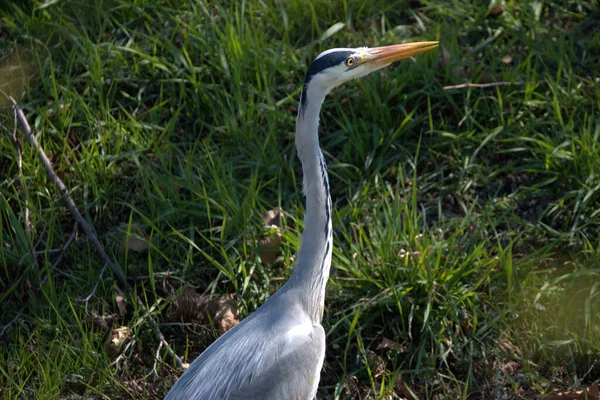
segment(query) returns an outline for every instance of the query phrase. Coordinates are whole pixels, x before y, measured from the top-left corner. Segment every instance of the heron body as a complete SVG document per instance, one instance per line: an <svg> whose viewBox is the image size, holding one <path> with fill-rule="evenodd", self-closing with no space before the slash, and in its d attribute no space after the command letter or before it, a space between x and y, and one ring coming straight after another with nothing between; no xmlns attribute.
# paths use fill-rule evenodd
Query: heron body
<svg viewBox="0 0 600 400"><path fill-rule="evenodd" d="M303 173L303 190L306 197L306 212L301 243L292 275L288 281L257 310L209 346L189 367L168 393L164 400L223 400L227 399L296 400L310 400L315 398L325 354L325 333L321 323L324 306L325 290L330 270L332 254L332 209L326 164L320 149L318 135L319 112L326 95L336 86L384 67L398 60L435 48L438 42L421 42L374 48L339 48L323 52L309 66L305 79L298 110L295 142Z"/></svg>

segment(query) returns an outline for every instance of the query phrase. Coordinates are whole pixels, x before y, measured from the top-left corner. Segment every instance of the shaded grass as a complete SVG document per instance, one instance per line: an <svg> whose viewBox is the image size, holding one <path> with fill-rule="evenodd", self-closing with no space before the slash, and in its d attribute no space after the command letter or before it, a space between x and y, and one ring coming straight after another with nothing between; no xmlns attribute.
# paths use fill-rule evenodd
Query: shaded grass
<svg viewBox="0 0 600 400"><path fill-rule="evenodd" d="M490 8L460 2L304 1L277 2L99 1L89 3L70 1L24 6L3 17L4 67L26 58L22 70L37 72L21 102L38 137L82 210L156 317L170 323L170 303L190 287L211 294L232 293L243 316L253 311L287 278L302 228L301 170L293 147L295 109L306 65L321 51L331 47L368 46L415 40L440 40L443 48L334 91L323 106L320 141L329 164L334 202L335 249L324 324L328 333L328 353L319 396L326 398L387 398L392 394L425 398L528 398L557 387L588 384L600 375L598 306L600 175L598 61L599 32L594 2L507 3L497 18ZM34 238L28 238L23 225L14 148L8 137L0 142L2 250L0 276L2 326L24 311L2 340L0 383L4 396L51 398L71 395L148 398L162 397L178 374L166 358L152 375L157 342L132 304L120 311L110 277L103 276L95 297L87 304L77 301L92 292L102 266L82 237L71 246L58 266L56 253L40 253L34 263L30 252L59 248L71 233L72 221L29 148L24 151L24 186L31 204ZM266 268L258 260L257 240L262 236L262 212L277 207L284 208L284 245L277 265ZM166 325L162 329L181 354L193 359L214 339L215 329ZM114 326L130 326L134 335L118 361L104 350L111 330L94 322L98 316L112 316ZM441 87L465 82L524 81L522 86L446 91ZM137 235L149 245L143 253L120 248L123 235ZM11 129L10 113L3 113L0 122ZM384 338L398 347L381 347ZM507 53L513 60L507 64L500 59Z"/></svg>

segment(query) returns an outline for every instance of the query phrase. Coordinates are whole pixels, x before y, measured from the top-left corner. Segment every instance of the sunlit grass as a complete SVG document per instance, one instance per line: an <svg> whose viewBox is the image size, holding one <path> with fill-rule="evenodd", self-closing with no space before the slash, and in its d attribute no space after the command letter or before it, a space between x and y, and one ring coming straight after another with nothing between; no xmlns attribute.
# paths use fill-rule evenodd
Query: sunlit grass
<svg viewBox="0 0 600 400"><path fill-rule="evenodd" d="M587 385L600 375L599 320L600 129L599 26L592 1L505 3L499 16L491 7L462 2L314 1L223 2L102 0L94 2L33 2L2 16L0 88L29 89L19 100L37 136L86 218L93 224L112 258L117 261L177 352L189 361L213 341L218 329L172 325L172 303L189 288L212 295L232 294L243 317L254 310L289 276L302 229L301 171L293 146L296 105L307 66L320 51L333 47L371 46L418 40L440 40L441 48L336 90L326 100L321 118L321 144L328 163L334 208L334 267L328 289L324 324L328 333L327 357L318 396L325 399L412 397L423 399L462 398L479 393L485 398L525 398L559 387ZM71 236L73 222L56 189L50 185L33 151L24 145L24 189L16 185L16 150L8 134L0 142L0 263L0 326L15 321L0 339L0 393L6 398L67 398L72 395L118 398L162 398L179 373L163 351L155 361L158 342L136 306L120 302L111 276L104 274L90 302L81 301L93 291L103 265L81 233L57 264L57 249ZM260 264L257 242L263 234L262 212L279 207L283 209L282 254L273 267ZM112 327L130 327L132 335L119 355L108 353ZM512 86L443 90L465 82L522 82ZM20 191L25 190L30 203L33 238L28 237ZM124 234L145 240L148 249L138 252L122 246ZM5 108L0 123L12 130L12 115ZM25 53L27 62L12 62Z"/></svg>

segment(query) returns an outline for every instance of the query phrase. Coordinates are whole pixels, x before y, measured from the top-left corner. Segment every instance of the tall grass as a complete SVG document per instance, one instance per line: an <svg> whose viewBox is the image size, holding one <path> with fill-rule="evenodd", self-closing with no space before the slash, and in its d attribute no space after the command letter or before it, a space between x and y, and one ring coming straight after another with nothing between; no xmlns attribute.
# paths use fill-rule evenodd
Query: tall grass
<svg viewBox="0 0 600 400"><path fill-rule="evenodd" d="M254 310L289 276L302 229L301 171L293 145L296 106L307 65L320 51L334 47L371 46L418 40L441 40L440 51L428 53L335 91L327 98L321 117L321 143L329 166L334 204L334 269L328 288L324 325L328 334L327 357L318 396L325 399L374 398L528 398L559 388L589 384L600 375L599 314L600 132L598 74L600 31L594 1L473 4L455 0L441 3L402 1L188 1L64 0L2 6L0 87L19 100L36 134L74 198L153 315L178 353L191 361L216 337L216 327L173 320L173 309L188 289L214 296L231 294L243 317ZM13 322L0 338L0 393L7 398L161 398L179 374L162 350L155 359L158 341L134 304L123 304L110 276L98 277L103 265L81 234L65 253L48 251L62 247L72 233L73 221L30 148L24 147L23 187L17 186L17 152L7 134L0 142L0 326ZM260 264L257 241L263 236L263 211L283 208L281 256L273 267ZM110 347L114 327L128 327L132 333L115 353ZM518 85L444 90L465 82L522 82ZM25 230L23 191L30 202L32 236ZM133 236L148 246L139 253L126 244ZM4 109L0 122L12 131L11 110ZM100 283L89 302L82 300Z"/></svg>

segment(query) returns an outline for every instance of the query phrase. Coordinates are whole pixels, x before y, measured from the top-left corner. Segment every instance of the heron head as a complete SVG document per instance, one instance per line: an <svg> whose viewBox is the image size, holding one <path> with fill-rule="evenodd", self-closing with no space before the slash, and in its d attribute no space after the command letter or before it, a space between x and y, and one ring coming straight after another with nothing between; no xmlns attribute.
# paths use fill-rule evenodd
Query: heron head
<svg viewBox="0 0 600 400"><path fill-rule="evenodd" d="M347 81L361 77L387 66L395 62L430 50L438 46L438 41L429 41L394 45L372 48L337 48L328 50L320 54L311 64L308 69L305 80L305 89L309 83L313 86L317 86L326 93L332 89Z"/></svg>

